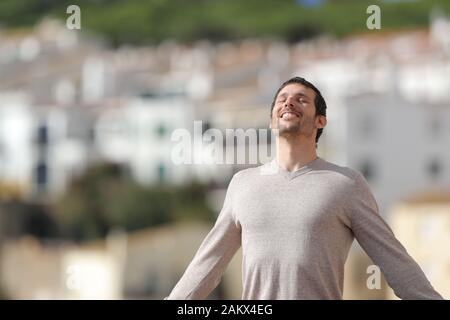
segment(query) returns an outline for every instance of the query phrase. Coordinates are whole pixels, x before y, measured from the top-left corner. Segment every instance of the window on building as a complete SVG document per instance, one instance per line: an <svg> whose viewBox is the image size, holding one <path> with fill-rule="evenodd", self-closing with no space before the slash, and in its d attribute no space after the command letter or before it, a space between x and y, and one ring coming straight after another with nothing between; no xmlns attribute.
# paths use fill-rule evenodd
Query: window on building
<svg viewBox="0 0 450 320"><path fill-rule="evenodd" d="M89 128L88 131L88 138L90 142L94 142L96 138L96 132L95 128Z"/></svg>
<svg viewBox="0 0 450 320"><path fill-rule="evenodd" d="M5 154L5 150L6 150L4 142L0 140L0 158L2 158Z"/></svg>
<svg viewBox="0 0 450 320"><path fill-rule="evenodd" d="M437 113L432 113L432 114L429 120L429 128L428 128L431 138L435 139L439 137L441 135L443 127L443 120L441 116Z"/></svg>
<svg viewBox="0 0 450 320"><path fill-rule="evenodd" d="M376 133L376 121L380 121L377 118L373 117L371 113L369 112L367 112L361 115L359 126L360 126L361 139L365 140L373 139Z"/></svg>
<svg viewBox="0 0 450 320"><path fill-rule="evenodd" d="M437 159L433 159L429 161L427 165L427 172L429 176L433 179L435 179L439 178L439 177L442 172L442 165Z"/></svg>
<svg viewBox="0 0 450 320"><path fill-rule="evenodd" d="M47 185L48 179L48 168L46 163L45 162L42 162L38 163L35 170L35 174L36 184L41 187L45 187Z"/></svg>
<svg viewBox="0 0 450 320"><path fill-rule="evenodd" d="M158 179L160 183L161 183L165 182L166 178L167 170L165 165L161 163L160 163L157 168Z"/></svg>
<svg viewBox="0 0 450 320"><path fill-rule="evenodd" d="M44 146L48 144L48 126L45 124L40 124L38 128L37 129L37 143L40 145Z"/></svg>
<svg viewBox="0 0 450 320"><path fill-rule="evenodd" d="M166 136L167 132L168 131L166 126L163 124L159 124L156 128L156 132L159 138L164 138Z"/></svg>
<svg viewBox="0 0 450 320"><path fill-rule="evenodd" d="M202 135L208 130L211 128L211 125L209 121L202 121Z"/></svg>
<svg viewBox="0 0 450 320"><path fill-rule="evenodd" d="M370 182L374 180L375 180L376 173L376 169L374 163L370 160L366 160L362 162L360 166L360 171L364 176L367 181Z"/></svg>

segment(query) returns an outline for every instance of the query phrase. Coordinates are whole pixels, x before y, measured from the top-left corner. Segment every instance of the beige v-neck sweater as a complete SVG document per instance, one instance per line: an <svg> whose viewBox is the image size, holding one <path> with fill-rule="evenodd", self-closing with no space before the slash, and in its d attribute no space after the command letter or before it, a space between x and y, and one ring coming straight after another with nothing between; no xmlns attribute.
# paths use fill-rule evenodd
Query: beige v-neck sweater
<svg viewBox="0 0 450 320"><path fill-rule="evenodd" d="M242 245L243 299L342 299L345 262L354 237L383 273L397 296L403 299L442 299L429 282L417 263L412 259L379 214L377 204L364 177L357 171L330 163L319 157L296 171L289 172L279 166L275 160L261 166L240 171L234 175L229 185L223 207L214 226L204 240L184 274L166 299L205 299L218 284L225 269L237 250Z"/></svg>

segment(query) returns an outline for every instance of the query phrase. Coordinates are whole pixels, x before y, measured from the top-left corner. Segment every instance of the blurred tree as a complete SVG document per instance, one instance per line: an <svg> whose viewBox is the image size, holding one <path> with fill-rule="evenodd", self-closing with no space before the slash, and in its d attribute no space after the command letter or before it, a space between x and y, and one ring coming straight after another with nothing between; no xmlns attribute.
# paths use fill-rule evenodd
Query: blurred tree
<svg viewBox="0 0 450 320"><path fill-rule="evenodd" d="M178 220L197 219L212 221L214 214L206 205L206 186L195 183L179 187L161 184L150 186L142 186L133 181L120 166L112 164L101 164L92 167L72 182L66 193L55 202L55 212L66 236L78 241L104 237L113 228L121 228L128 231L132 231Z"/></svg>
<svg viewBox="0 0 450 320"><path fill-rule="evenodd" d="M0 232L3 239L16 238L25 235L31 235L42 240L59 237L59 231L58 226L49 209L46 205L26 202L18 199L9 200L0 202L0 214L1 218L0 222Z"/></svg>
<svg viewBox="0 0 450 320"><path fill-rule="evenodd" d="M65 194L55 202L55 213L61 225L64 234L76 240L91 239L106 236L111 224L107 219L103 205L103 199L107 195L111 185L115 183L120 177L120 171L118 167L114 166L103 165L90 168L86 173L76 178L72 183Z"/></svg>
<svg viewBox="0 0 450 320"><path fill-rule="evenodd" d="M154 0L150 1L140 0L79 0L75 2L71 0L0 0L0 25L8 27L30 26L46 16L53 16L63 20L67 19L66 8L73 3L81 7L82 30L92 30L108 38L113 45L132 44L157 43L169 38L187 42L205 38L215 41L252 37L273 37L290 41L313 37L319 32L340 37L357 32L368 32L365 22L367 18L366 9L370 4L379 4L382 9L383 32L399 28L408 28L427 27L429 23L429 15L432 8L439 6L445 13L450 14L450 1L442 0L402 1L358 0L245 0Z"/></svg>

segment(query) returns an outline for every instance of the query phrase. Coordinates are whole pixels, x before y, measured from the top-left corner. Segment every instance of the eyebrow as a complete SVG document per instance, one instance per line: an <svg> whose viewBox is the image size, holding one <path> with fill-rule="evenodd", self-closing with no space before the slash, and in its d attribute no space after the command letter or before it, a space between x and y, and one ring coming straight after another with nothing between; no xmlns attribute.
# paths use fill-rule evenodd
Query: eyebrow
<svg viewBox="0 0 450 320"><path fill-rule="evenodd" d="M295 93L294 96L300 96L305 98L310 99L306 94L302 93ZM287 97L285 96L289 94L285 93L282 93L284 94L280 94L278 97L278 98L282 98Z"/></svg>

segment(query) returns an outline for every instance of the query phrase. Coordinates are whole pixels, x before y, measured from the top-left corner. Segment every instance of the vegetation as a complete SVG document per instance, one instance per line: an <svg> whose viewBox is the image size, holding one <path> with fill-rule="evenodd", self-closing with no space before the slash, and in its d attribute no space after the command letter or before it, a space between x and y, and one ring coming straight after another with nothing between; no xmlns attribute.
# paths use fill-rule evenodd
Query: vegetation
<svg viewBox="0 0 450 320"><path fill-rule="evenodd" d="M81 176L74 180L64 195L56 202L54 210L65 236L78 241L104 237L113 228L119 228L130 231L153 226L177 220L195 219L209 221L213 221L214 213L208 207L205 200L206 188L200 184L194 183L178 187L161 184L147 187L139 185L126 175L123 169L118 166L109 164L102 164L90 168Z"/></svg>
<svg viewBox="0 0 450 320"><path fill-rule="evenodd" d="M1 0L0 5L0 23L5 27L23 27L32 25L47 15L67 19L66 8L72 4L80 5L82 29L90 30L103 35L116 45L127 43L132 44L157 43L169 38L187 42L207 38L214 41L229 40L251 37L267 37L295 41L324 33L340 37L356 32L366 32L367 7L372 4L377 4L381 7L382 19L382 32L399 28L412 28L428 26L430 11L437 6L449 15L450 1L443 0L391 1L369 0L327 0L323 6L307 7L300 5L298 0L123 0Z"/></svg>

